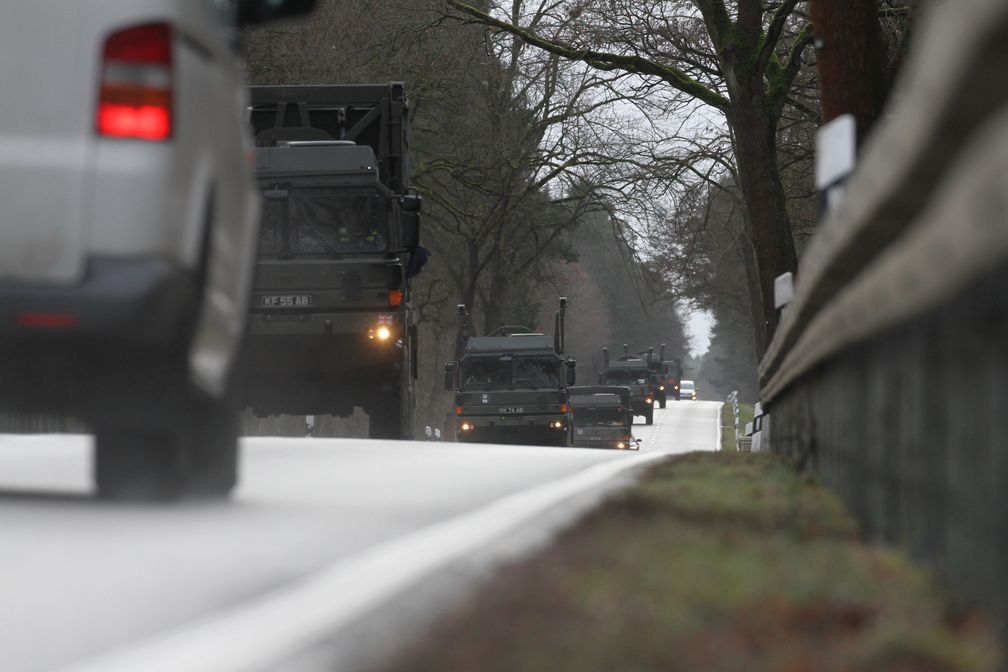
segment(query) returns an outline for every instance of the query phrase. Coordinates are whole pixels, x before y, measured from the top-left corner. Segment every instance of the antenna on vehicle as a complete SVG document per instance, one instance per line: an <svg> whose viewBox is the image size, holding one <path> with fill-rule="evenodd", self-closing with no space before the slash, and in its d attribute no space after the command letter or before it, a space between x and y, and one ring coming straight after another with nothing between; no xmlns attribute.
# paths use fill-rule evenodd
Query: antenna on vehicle
<svg viewBox="0 0 1008 672"><path fill-rule="evenodd" d="M470 317L466 310L466 304L457 304L458 329L457 334L455 359L459 360L463 355L467 342L471 336L471 327L472 325Z"/></svg>
<svg viewBox="0 0 1008 672"><path fill-rule="evenodd" d="M608 368L609 366L609 361L610 361L608 349L605 347L603 347L602 350L604 362L605 367Z"/></svg>
<svg viewBox="0 0 1008 672"><path fill-rule="evenodd" d="M628 344L623 344L624 354L624 358L629 358L629 351Z"/></svg>
<svg viewBox="0 0 1008 672"><path fill-rule="evenodd" d="M560 308L555 314L554 347L557 354L563 354L565 346L565 315L566 311L567 297L559 297Z"/></svg>
<svg viewBox="0 0 1008 672"><path fill-rule="evenodd" d="M665 361L666 348L666 344L662 343L660 346L660 359L661 361Z"/></svg>
<svg viewBox="0 0 1008 672"><path fill-rule="evenodd" d="M647 351L647 360L648 364L650 364L653 358L654 350L653 346L649 346L648 350Z"/></svg>

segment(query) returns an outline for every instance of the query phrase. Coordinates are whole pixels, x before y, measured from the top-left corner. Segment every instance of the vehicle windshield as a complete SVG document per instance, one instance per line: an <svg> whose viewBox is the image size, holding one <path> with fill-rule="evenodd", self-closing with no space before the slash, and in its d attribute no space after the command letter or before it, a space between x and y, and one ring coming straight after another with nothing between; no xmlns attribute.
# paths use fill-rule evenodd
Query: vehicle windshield
<svg viewBox="0 0 1008 672"><path fill-rule="evenodd" d="M300 256L322 256L360 252L379 252L387 249L387 231L386 200L378 189L290 189L286 198L265 200L263 207L258 250L261 257L290 258Z"/></svg>
<svg viewBox="0 0 1008 672"><path fill-rule="evenodd" d="M560 388L560 361L552 357L515 357L505 355L498 357L466 357L461 363L462 389L521 388Z"/></svg>
<svg viewBox="0 0 1008 672"><path fill-rule="evenodd" d="M581 404L581 409L575 403L574 420L575 426L610 427L625 427L627 420L626 411L614 406L602 407L590 407L590 400ZM584 408L585 403L588 403L588 408Z"/></svg>
<svg viewBox="0 0 1008 672"><path fill-rule="evenodd" d="M643 385L647 384L650 377L650 372L644 368L639 370L614 370L608 371L603 374L603 384L610 385Z"/></svg>
<svg viewBox="0 0 1008 672"><path fill-rule="evenodd" d="M681 390L693 390L695 386L694 385L693 381L686 380L681 382Z"/></svg>

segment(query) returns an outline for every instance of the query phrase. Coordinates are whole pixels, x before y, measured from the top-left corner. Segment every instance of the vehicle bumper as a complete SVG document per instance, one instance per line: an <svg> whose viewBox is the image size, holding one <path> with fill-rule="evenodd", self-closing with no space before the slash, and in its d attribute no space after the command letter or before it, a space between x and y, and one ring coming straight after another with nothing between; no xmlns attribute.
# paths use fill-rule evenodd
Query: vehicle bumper
<svg viewBox="0 0 1008 672"><path fill-rule="evenodd" d="M496 442L505 443L521 443L555 439L561 438L570 428L570 418L560 414L548 414L550 415L518 416L514 417L504 416L458 416L456 422L457 436L460 441Z"/></svg>
<svg viewBox="0 0 1008 672"><path fill-rule="evenodd" d="M195 313L194 302L198 299L196 277L169 262L155 259L131 260L106 258L92 260L82 281L78 284L53 286L0 283L0 342L8 346L12 341L36 339L41 332L59 332L60 340L106 339L111 347L113 341L152 346L169 346L177 343L182 329ZM64 316L56 320L60 324L26 326L24 316Z"/></svg>
<svg viewBox="0 0 1008 672"><path fill-rule="evenodd" d="M0 409L30 412L66 412L90 417L118 406L126 411L146 395L153 397L168 395L169 379L185 378L187 369L185 364L198 307L197 278L166 261L91 259L84 280L72 286L31 286L0 282L0 361L4 362L4 375L0 380Z"/></svg>

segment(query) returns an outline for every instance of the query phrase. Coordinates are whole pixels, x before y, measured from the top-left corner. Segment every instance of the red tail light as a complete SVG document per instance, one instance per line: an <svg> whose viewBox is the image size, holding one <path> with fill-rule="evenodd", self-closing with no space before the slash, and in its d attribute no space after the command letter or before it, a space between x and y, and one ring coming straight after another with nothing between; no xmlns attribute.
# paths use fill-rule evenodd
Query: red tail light
<svg viewBox="0 0 1008 672"><path fill-rule="evenodd" d="M133 27L114 33L106 39L102 59L102 74L97 111L97 131L101 136L161 141L170 138L172 133L172 29L167 23L156 23Z"/></svg>
<svg viewBox="0 0 1008 672"><path fill-rule="evenodd" d="M403 290L399 289L391 289L388 294L388 301L390 307L397 307L401 306L403 299Z"/></svg>
<svg viewBox="0 0 1008 672"><path fill-rule="evenodd" d="M73 329L78 326L78 319L76 315L65 313L20 313L15 316L15 322L19 327L32 329L51 330L58 330Z"/></svg>

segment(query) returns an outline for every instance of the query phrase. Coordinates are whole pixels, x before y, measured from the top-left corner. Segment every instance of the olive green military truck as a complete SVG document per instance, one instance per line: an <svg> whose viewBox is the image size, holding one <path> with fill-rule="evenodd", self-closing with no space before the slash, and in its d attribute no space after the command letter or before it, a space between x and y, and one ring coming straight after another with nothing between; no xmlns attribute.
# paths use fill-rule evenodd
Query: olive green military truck
<svg viewBox="0 0 1008 672"><path fill-rule="evenodd" d="M603 355L605 368L599 375L599 385L625 386L630 388L630 407L634 415L644 416L646 425L653 424L654 381L647 360L628 355L628 347L624 344L624 355L617 360L610 360L608 349L603 347Z"/></svg>
<svg viewBox="0 0 1008 672"><path fill-rule="evenodd" d="M459 441L469 442L572 446L572 417L568 387L575 383L575 360L564 356L564 337L566 298L562 297L555 318L555 331L553 339L524 327L504 326L485 336L471 336L471 321L462 304L458 307L462 337L459 359L445 364L445 388L454 392L457 437Z"/></svg>
<svg viewBox="0 0 1008 672"><path fill-rule="evenodd" d="M372 438L412 439L417 347L417 332L411 303L410 278L417 270L420 198L409 186L409 108L402 83L382 85L338 86L251 86L249 118L257 144L255 172L264 203L243 376L246 401L256 415L293 414L331 414L348 417L357 406L369 415L369 433Z"/></svg>
<svg viewBox="0 0 1008 672"><path fill-rule="evenodd" d="M629 387L611 386L578 386L567 388L570 394L573 413L574 445L578 447L603 448L625 450L639 448L639 442L632 437L632 414L630 410L630 391Z"/></svg>

